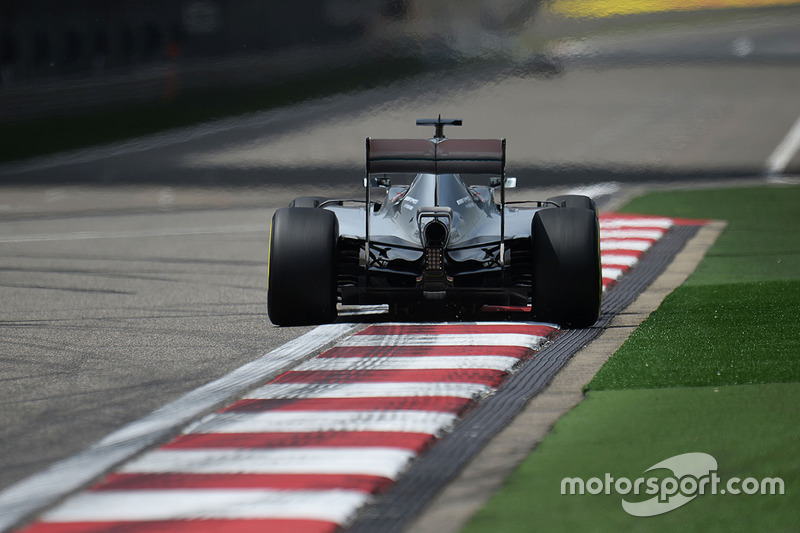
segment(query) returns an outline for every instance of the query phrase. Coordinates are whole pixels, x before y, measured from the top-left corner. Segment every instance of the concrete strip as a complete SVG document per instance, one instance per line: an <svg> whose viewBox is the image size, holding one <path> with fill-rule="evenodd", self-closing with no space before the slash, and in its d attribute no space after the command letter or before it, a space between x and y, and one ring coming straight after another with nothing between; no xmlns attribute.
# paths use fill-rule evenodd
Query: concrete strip
<svg viewBox="0 0 800 533"><path fill-rule="evenodd" d="M603 333L591 343L577 353L541 394L536 395L512 423L496 436L484 450L474 458L452 483L434 499L425 511L406 530L417 533L446 533L459 531L474 513L483 507L518 465L522 463L548 433L557 420L580 402L583 398L582 387L588 383L606 361L625 341L630 335L660 304L664 298L687 279L725 228L726 222L714 221L700 229L696 236L690 240L663 274L629 306L615 317Z"/></svg>

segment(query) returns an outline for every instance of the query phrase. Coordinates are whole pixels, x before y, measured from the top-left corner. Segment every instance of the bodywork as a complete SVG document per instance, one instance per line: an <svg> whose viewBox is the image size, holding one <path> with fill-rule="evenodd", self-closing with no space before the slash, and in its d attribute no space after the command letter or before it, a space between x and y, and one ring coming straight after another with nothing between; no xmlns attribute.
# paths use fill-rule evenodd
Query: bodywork
<svg viewBox="0 0 800 533"><path fill-rule="evenodd" d="M366 199L358 206L338 200L325 202L319 206L335 213L339 226L337 282L341 304L406 304L428 301L440 301L462 305L500 305L523 306L528 305L531 291L531 229L534 212L549 207L547 202L533 202L523 206L506 204L505 139L446 139L442 133L443 125L460 125L460 121L441 119L417 121L421 125L436 125L436 135L430 139L367 139ZM397 177L413 175L409 185L393 185ZM486 185L468 185L464 179L484 177Z"/></svg>

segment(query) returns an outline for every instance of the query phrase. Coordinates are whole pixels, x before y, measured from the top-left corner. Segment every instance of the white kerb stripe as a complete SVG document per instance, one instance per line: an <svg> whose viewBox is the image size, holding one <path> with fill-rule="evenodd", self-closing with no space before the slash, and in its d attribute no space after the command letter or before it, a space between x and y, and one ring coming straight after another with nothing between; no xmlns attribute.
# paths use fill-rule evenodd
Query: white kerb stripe
<svg viewBox="0 0 800 533"><path fill-rule="evenodd" d="M151 490L83 492L42 516L45 522L151 521L162 520L219 519L264 519L273 518L326 520L340 524L346 522L357 508L368 502L370 496L361 492L340 490L311 491L283 491L256 489L238 490L227 489L223 490L198 489L194 490Z"/></svg>
<svg viewBox="0 0 800 533"><path fill-rule="evenodd" d="M625 228L650 228L659 227L667 229L674 225L674 221L667 218L643 218L639 219L623 218L601 218L599 224L602 232L603 229Z"/></svg>
<svg viewBox="0 0 800 533"><path fill-rule="evenodd" d="M486 385L469 383L411 382L383 383L327 384L318 383L282 384L268 384L246 395L247 399L283 399L306 398L352 398L375 397L424 397L428 396L470 398L475 399L490 393L494 389Z"/></svg>
<svg viewBox="0 0 800 533"><path fill-rule="evenodd" d="M155 474L177 473L202 474L350 474L381 476L394 479L416 455L413 450L385 447L353 447L252 449L157 449L138 458L123 466L118 472L124 473Z"/></svg>
<svg viewBox="0 0 800 533"><path fill-rule="evenodd" d="M541 344L546 338L536 335L509 333L479 333L477 334L422 334L400 335L355 335L340 342L338 346L434 346L439 345L472 346L478 345L491 346L512 346L531 347Z"/></svg>
<svg viewBox="0 0 800 533"><path fill-rule="evenodd" d="M600 234L601 238L624 239L632 238L641 239L652 239L656 240L661 238L664 234L665 230L655 229L610 229L608 230L602 230Z"/></svg>
<svg viewBox="0 0 800 533"><path fill-rule="evenodd" d="M220 413L195 428L193 433L309 432L328 431L391 431L432 434L437 435L452 424L456 418L454 414L431 411L407 410L388 410L384 411L272 411L260 413L240 413L232 412Z"/></svg>
<svg viewBox="0 0 800 533"><path fill-rule="evenodd" d="M519 358L507 356L470 356L466 357L448 356L431 356L429 357L378 357L366 358L362 357L346 358L317 358L310 360L299 366L294 370L301 371L327 371L350 370L355 371L378 370L469 369L476 369L509 370L521 360Z"/></svg>
<svg viewBox="0 0 800 533"><path fill-rule="evenodd" d="M601 238L600 245L601 250L626 250L645 251L649 249L652 245L651 241L629 239L621 240L608 239L608 240Z"/></svg>
<svg viewBox="0 0 800 533"><path fill-rule="evenodd" d="M622 265L631 267L638 263L639 258L633 255L611 254L603 254L601 257L601 263L604 265Z"/></svg>
<svg viewBox="0 0 800 533"><path fill-rule="evenodd" d="M616 268L602 267L602 277L612 279L619 279L624 273L623 269Z"/></svg>

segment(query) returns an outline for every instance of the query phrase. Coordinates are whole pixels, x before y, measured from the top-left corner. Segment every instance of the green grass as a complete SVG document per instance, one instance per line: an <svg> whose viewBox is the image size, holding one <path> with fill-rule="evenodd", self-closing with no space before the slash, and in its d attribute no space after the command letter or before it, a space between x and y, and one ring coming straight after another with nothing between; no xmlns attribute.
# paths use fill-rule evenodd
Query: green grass
<svg viewBox="0 0 800 533"><path fill-rule="evenodd" d="M796 531L800 523L800 513L796 506L800 483L800 456L797 452L800 435L797 406L800 401L800 383L788 384L608 391L594 392L559 422L527 461L507 480L504 489L463 529L466 533L610 531ZM609 494L561 495L561 481L564 477L601 478L608 472L616 479L626 477L631 480L651 476L644 471L664 459L683 453L700 451L712 455L718 462L718 476L725 482L733 477L746 478L783 477L786 492L783 496L702 495L679 509L657 516L642 518L629 515L621 508L621 496L613 491ZM641 501L649 496L635 497L631 494L624 497L629 501Z"/></svg>
<svg viewBox="0 0 800 533"><path fill-rule="evenodd" d="M687 386L713 386L757 383L800 382L800 307L800 281L772 281L719 285L682 286L666 299L655 313L637 329L624 345L602 368L588 386L590 390Z"/></svg>
<svg viewBox="0 0 800 533"><path fill-rule="evenodd" d="M721 284L753 281L790 280L800 279L800 197L800 186L775 186L769 187L667 192L647 195L632 201L621 211L633 213L654 213L676 217L720 219L728 221L728 226L696 271L684 285Z"/></svg>
<svg viewBox="0 0 800 533"><path fill-rule="evenodd" d="M420 61L412 59L398 59L339 69L267 85L224 86L202 89L186 90L169 99L128 105L116 105L98 110L47 116L43 118L4 123L0 123L0 163L122 140L245 113L274 108L328 95L373 87L422 72L426 68Z"/></svg>
<svg viewBox="0 0 800 533"><path fill-rule="evenodd" d="M800 409L800 239L800 187L767 187L655 193L633 201L624 212L728 220L728 226L692 276L662 303L602 368L588 386L586 400L560 420L539 447L507 481L506 486L468 523L467 532L578 531L798 531L800 527L796 496L800 490ZM630 517L621 507L621 495L560 495L560 481L565 477L642 477L645 470L663 460L687 452L705 452L717 458L721 479L779 477L786 482L784 496L706 495L663 515L645 518Z"/></svg>
<svg viewBox="0 0 800 533"><path fill-rule="evenodd" d="M588 386L590 390L785 382L800 381L800 312L800 187L762 187L653 194L634 201L624 209L628 212L655 213L680 217L703 217L727 220L728 226L697 269L684 285L674 291L601 370Z"/></svg>

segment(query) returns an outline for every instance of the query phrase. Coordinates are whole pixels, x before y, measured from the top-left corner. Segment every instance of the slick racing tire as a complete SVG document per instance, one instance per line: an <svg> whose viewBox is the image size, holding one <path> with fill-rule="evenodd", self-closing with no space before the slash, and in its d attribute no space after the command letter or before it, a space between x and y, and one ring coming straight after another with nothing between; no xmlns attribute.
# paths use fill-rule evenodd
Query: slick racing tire
<svg viewBox="0 0 800 533"><path fill-rule="evenodd" d="M310 207L317 208L321 204L330 200L329 198L318 196L302 196L294 199L288 206L293 208L298 207ZM343 206L342 201L332 201L329 205Z"/></svg>
<svg viewBox="0 0 800 533"><path fill-rule="evenodd" d="M552 202L557 204L561 207L572 207L589 209L597 212L597 208L595 202L590 197L582 195L559 195L561 196L552 197L547 199L548 202Z"/></svg>
<svg viewBox="0 0 800 533"><path fill-rule="evenodd" d="M337 277L336 266L338 231L338 220L333 212L323 209L303 207L278 209L274 214L271 226L268 266L267 310L271 321L279 326L294 326L330 323L337 319Z"/></svg>
<svg viewBox="0 0 800 533"><path fill-rule="evenodd" d="M532 224L533 271L532 292L532 310L536 319L570 327L589 327L599 318L602 289L598 219L595 210L581 207L544 208L536 212Z"/></svg>
<svg viewBox="0 0 800 533"><path fill-rule="evenodd" d="M319 204L324 202L328 200L327 198L319 196L302 196L294 199L289 205L289 207L296 208L315 208L319 206Z"/></svg>

